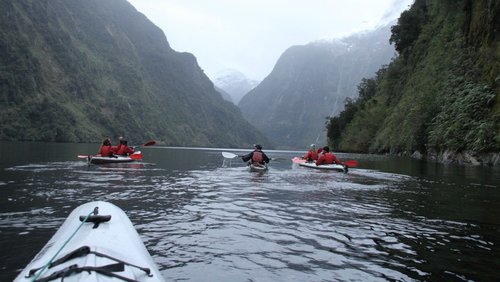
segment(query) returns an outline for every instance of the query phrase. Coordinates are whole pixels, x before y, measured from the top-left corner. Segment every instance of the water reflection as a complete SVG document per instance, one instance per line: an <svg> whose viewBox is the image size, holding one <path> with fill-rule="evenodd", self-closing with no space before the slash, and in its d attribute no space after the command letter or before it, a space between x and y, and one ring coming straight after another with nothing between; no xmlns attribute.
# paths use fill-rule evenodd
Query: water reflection
<svg viewBox="0 0 500 282"><path fill-rule="evenodd" d="M249 173L244 163L233 161L231 167L222 167L221 151L155 148L144 152L146 162L103 166L89 166L83 161L32 162L9 166L1 172L4 194L0 219L2 256L7 274L0 280L11 280L16 270L23 267L45 243L73 208L82 203L94 200L110 201L126 211L167 280L212 281L286 281L383 280L494 280L498 266L499 221L494 215L499 209L496 204L500 196L496 189L466 184L462 179L428 176L421 172L430 168L402 168L413 173L401 173L394 169L375 169L371 167L380 157L366 161L366 167L353 169L347 174L296 167L289 161L273 162L267 173ZM288 160L295 154L288 152L271 152L273 157L282 157Z"/></svg>

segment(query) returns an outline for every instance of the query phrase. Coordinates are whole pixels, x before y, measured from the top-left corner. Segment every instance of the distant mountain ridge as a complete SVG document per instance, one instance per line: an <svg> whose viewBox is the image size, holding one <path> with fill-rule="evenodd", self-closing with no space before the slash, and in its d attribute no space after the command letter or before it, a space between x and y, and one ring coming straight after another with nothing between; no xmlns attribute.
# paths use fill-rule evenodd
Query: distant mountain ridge
<svg viewBox="0 0 500 282"><path fill-rule="evenodd" d="M345 99L355 97L357 93L356 89L362 78L373 76L376 70L388 63L395 54L394 48L389 44L390 30L390 24L374 31L353 35L340 40L320 41L301 46L293 46L286 50L279 59L270 75L242 99L238 105L246 119L254 125L271 139L279 148L303 148L309 144L318 142L326 145L326 131L325 124L327 117L337 114L343 107Z"/></svg>
<svg viewBox="0 0 500 282"><path fill-rule="evenodd" d="M195 146L246 147L256 142L268 143L267 139L243 118L239 109L231 103L224 101L212 83L199 67L193 54L177 52L171 49L163 32L125 0L21 0L17 1L0 1L0 88L0 103L2 107L0 114L0 140L56 141L61 142L97 142L106 137L124 136L135 142L152 139L167 145Z"/></svg>
<svg viewBox="0 0 500 282"><path fill-rule="evenodd" d="M248 78L242 73L238 71L232 70L226 70L219 73L213 82L218 87L226 92L231 97L233 102L237 105L243 96L258 85L259 82Z"/></svg>

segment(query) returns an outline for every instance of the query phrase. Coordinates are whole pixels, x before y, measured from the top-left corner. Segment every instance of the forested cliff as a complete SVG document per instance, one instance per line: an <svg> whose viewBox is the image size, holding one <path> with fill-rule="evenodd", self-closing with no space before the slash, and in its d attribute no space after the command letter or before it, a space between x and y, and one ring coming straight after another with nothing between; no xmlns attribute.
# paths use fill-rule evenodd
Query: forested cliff
<svg viewBox="0 0 500 282"><path fill-rule="evenodd" d="M0 0L0 118L0 140L54 141L61 142L98 142L105 137L125 136L136 143L153 138L166 145L244 147L256 142L267 143L266 138L244 120L238 108L231 103L224 100L198 65L195 57L188 53L180 53L171 49L163 32L125 0Z"/></svg>
<svg viewBox="0 0 500 282"><path fill-rule="evenodd" d="M500 2L485 0L416 0L410 9L402 13L396 25L392 27L391 41L400 55L388 66L378 71L375 77L363 80L358 87L359 99L348 100L342 113L330 119L328 126L329 144L337 150L345 151L404 154L450 162L463 162L492 164L499 163L500 139L500 107L499 103L500 63Z"/></svg>

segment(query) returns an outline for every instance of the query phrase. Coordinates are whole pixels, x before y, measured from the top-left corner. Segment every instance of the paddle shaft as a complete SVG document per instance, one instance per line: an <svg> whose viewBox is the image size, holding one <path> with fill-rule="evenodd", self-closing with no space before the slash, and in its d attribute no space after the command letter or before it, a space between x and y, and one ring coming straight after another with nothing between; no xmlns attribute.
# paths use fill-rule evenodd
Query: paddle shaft
<svg viewBox="0 0 500 282"><path fill-rule="evenodd" d="M156 141L155 140L151 140L141 145L142 146L151 146L156 144Z"/></svg>

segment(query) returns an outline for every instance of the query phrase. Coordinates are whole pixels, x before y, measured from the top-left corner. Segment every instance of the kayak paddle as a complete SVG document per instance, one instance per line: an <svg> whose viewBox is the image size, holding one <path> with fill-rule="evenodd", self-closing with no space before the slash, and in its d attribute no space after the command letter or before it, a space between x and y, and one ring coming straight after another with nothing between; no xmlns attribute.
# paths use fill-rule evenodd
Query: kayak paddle
<svg viewBox="0 0 500 282"><path fill-rule="evenodd" d="M222 152L223 157L228 159L232 159L236 157L241 157L241 155L237 155L232 153L226 152ZM285 160L285 158L268 158L271 160L276 161Z"/></svg>
<svg viewBox="0 0 500 282"><path fill-rule="evenodd" d="M270 160L275 161L282 161L287 159L280 157L276 158L269 158Z"/></svg>
<svg viewBox="0 0 500 282"><path fill-rule="evenodd" d="M155 140L151 140L141 145L142 146L151 146L156 144L156 141Z"/></svg>
<svg viewBox="0 0 500 282"><path fill-rule="evenodd" d="M156 141L155 140L151 140L143 144L136 146L131 147L135 149L138 148L145 146L152 146L156 144Z"/></svg>
<svg viewBox="0 0 500 282"><path fill-rule="evenodd" d="M236 157L240 157L237 155L232 153L226 152L222 152L223 157L228 159L232 159Z"/></svg>
<svg viewBox="0 0 500 282"><path fill-rule="evenodd" d="M357 167L358 165L358 161L354 160L347 160L349 161L345 161L341 163L349 167Z"/></svg>

